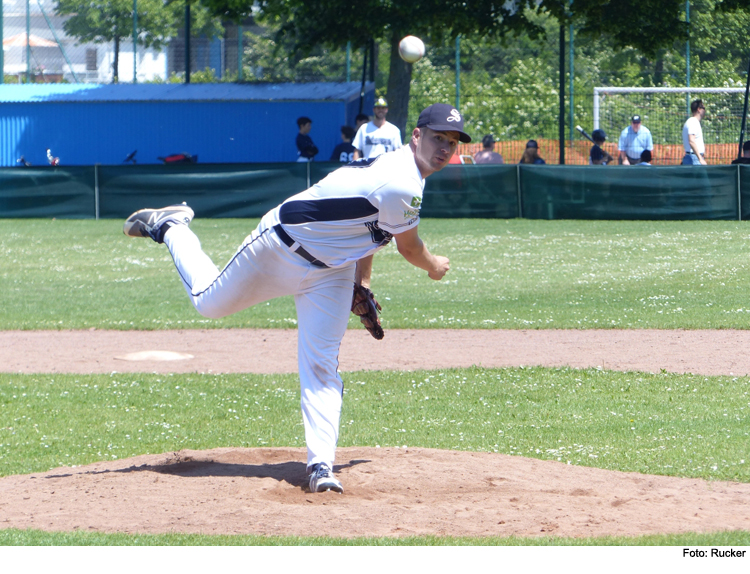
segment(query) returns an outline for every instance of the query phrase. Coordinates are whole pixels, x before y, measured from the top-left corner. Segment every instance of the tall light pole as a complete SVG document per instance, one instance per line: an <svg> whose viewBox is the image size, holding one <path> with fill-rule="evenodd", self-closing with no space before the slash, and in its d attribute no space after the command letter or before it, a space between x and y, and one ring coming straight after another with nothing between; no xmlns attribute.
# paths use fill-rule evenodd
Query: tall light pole
<svg viewBox="0 0 750 574"><path fill-rule="evenodd" d="M0 49L0 84L4 84L4 51ZM2 0L0 0L0 46L2 46L3 36L3 4Z"/></svg>
<svg viewBox="0 0 750 574"><path fill-rule="evenodd" d="M133 84L137 83L137 0L133 0Z"/></svg>
<svg viewBox="0 0 750 574"><path fill-rule="evenodd" d="M30 84L31 78L31 66L30 59L31 55L30 44L30 0L26 0L26 58L27 62L26 77L26 82Z"/></svg>
<svg viewBox="0 0 750 574"><path fill-rule="evenodd" d="M190 0L186 0L185 5L185 83L190 85L190 21L191 17Z"/></svg>

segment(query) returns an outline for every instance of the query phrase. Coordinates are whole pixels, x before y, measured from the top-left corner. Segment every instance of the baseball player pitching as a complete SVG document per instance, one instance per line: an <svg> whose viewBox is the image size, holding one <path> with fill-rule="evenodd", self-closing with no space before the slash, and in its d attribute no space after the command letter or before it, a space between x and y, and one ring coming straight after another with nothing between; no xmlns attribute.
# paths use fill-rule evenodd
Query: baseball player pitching
<svg viewBox="0 0 750 574"><path fill-rule="evenodd" d="M372 159L362 159L340 168L309 189L291 197L266 214L221 271L202 250L200 241L188 226L195 214L186 204L137 211L124 222L124 235L150 238L167 246L192 304L201 315L217 319L274 298L293 294L298 318L298 355L302 411L307 449L307 468L310 492L335 491L343 494L343 486L333 473L342 403L343 383L337 371L339 347L346 331L350 310L361 316L362 321L376 339L384 336L377 313L380 309L369 288L374 253L395 238L399 253L411 264L426 271L431 280L441 280L450 268L448 258L431 254L417 232L425 178L447 166L460 141L470 143L461 114L449 104L433 104L421 112L408 146Z"/></svg>

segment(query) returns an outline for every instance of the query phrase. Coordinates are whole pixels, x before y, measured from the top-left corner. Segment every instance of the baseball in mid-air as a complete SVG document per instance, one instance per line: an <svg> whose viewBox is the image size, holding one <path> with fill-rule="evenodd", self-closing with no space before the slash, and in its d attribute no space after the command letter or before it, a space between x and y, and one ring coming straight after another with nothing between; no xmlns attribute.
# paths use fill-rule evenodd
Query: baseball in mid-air
<svg viewBox="0 0 750 574"><path fill-rule="evenodd" d="M399 44L399 56L405 61L413 64L420 60L425 55L425 46L421 39L415 36L408 35L402 39Z"/></svg>

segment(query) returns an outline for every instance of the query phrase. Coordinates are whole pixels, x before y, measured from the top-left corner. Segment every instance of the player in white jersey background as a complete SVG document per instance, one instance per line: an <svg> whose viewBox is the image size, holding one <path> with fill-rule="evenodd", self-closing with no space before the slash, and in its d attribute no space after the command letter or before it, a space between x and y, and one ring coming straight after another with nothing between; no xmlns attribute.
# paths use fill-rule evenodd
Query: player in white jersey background
<svg viewBox="0 0 750 574"><path fill-rule="evenodd" d="M411 264L426 271L431 279L440 280L450 269L448 257L432 255L417 233L425 178L446 166L460 142L472 141L463 130L463 120L458 111L448 104L433 104L421 113L409 145L392 153L354 162L335 171L310 188L290 198L266 214L221 272L202 250L199 239L188 227L194 212L185 204L159 209L143 209L129 216L123 230L132 237L147 237L167 245L192 304L204 317L221 318L272 298L294 295L298 322L298 361L310 491L344 491L333 471L344 385L337 371L339 348L347 327L354 284L369 287L374 253L395 238L398 252ZM252 340L247 347L252 353Z"/></svg>
<svg viewBox="0 0 750 574"><path fill-rule="evenodd" d="M357 132L352 143L355 148L354 159L372 159L388 152L393 151L402 147L402 139L400 130L393 124L387 121L388 103L383 97L376 99L373 110L374 116L373 120L361 126Z"/></svg>

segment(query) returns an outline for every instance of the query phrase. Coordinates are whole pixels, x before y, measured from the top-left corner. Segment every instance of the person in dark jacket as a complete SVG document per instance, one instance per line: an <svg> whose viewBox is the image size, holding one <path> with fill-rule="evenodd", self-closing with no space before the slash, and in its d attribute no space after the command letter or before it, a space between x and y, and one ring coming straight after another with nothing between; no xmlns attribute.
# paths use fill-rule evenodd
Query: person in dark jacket
<svg viewBox="0 0 750 574"><path fill-rule="evenodd" d="M297 119L297 123L299 130L296 140L296 144L298 151L298 162L307 162L312 161L314 157L319 151L313 142L312 138L308 135L311 130L312 125L312 121L310 118L302 116Z"/></svg>

